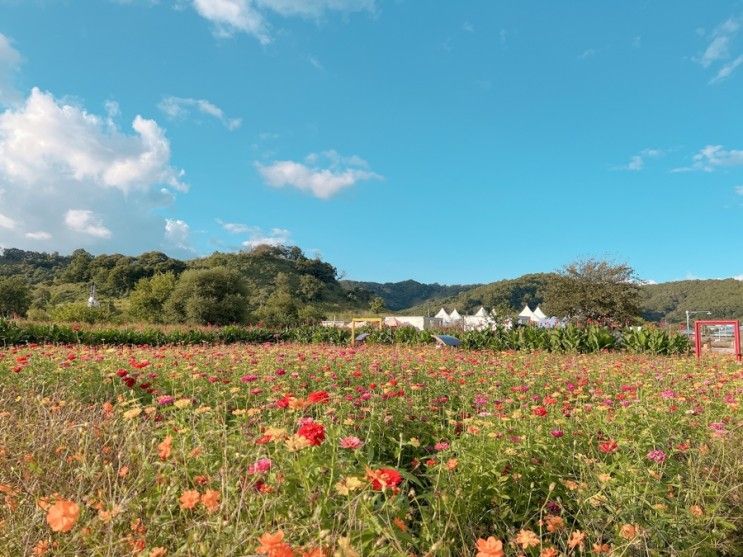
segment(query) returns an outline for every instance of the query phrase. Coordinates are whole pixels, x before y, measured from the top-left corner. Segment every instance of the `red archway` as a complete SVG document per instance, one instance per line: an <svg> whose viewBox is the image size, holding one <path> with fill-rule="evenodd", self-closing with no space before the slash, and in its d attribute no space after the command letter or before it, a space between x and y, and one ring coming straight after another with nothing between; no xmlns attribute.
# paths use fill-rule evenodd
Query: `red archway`
<svg viewBox="0 0 743 557"><path fill-rule="evenodd" d="M703 326L733 326L734 346L734 354L739 362L743 361L743 356L741 353L741 345L740 324L740 320L703 320L699 321L695 321L695 348L697 359L700 359L702 354L702 347L701 330Z"/></svg>

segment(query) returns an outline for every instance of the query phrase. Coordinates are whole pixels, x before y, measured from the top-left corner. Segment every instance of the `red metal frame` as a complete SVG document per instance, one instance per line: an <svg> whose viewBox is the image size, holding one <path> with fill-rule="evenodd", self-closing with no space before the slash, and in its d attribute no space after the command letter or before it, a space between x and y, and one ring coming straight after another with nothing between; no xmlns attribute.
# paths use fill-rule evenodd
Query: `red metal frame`
<svg viewBox="0 0 743 557"><path fill-rule="evenodd" d="M700 359L702 354L702 349L701 328L704 326L733 326L734 330L734 353L738 362L742 362L743 358L741 351L740 320L701 320L699 321L695 321L695 348L697 359Z"/></svg>

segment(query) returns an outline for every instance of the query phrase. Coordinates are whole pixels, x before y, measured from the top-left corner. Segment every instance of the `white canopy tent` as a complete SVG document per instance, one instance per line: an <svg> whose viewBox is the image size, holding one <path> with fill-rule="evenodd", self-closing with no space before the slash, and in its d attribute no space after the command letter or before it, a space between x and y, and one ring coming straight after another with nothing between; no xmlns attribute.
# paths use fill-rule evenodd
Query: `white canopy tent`
<svg viewBox="0 0 743 557"><path fill-rule="evenodd" d="M485 308L481 306L479 310L475 313L475 316L480 317L484 317L482 318L488 317L488 313L486 312Z"/></svg>
<svg viewBox="0 0 743 557"><path fill-rule="evenodd" d="M536 320L540 321L547 318L547 317L542 311L539 305L538 305L536 309L534 310L533 315L538 319Z"/></svg>
<svg viewBox="0 0 743 557"><path fill-rule="evenodd" d="M437 318L442 319L445 323L449 321L450 320L450 316L443 307L442 307L439 312L434 316Z"/></svg>
<svg viewBox="0 0 743 557"><path fill-rule="evenodd" d="M462 318L460 314L458 313L457 309L454 309L449 316L451 322L452 321L460 321Z"/></svg>

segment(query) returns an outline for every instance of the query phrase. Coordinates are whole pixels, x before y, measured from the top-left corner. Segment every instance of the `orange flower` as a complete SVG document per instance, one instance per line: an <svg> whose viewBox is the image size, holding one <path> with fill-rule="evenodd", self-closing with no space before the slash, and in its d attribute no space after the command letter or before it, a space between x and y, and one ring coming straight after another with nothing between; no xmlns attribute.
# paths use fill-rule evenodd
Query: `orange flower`
<svg viewBox="0 0 743 557"><path fill-rule="evenodd" d="M477 540L476 545L478 552L476 557L504 557L505 553L504 553L502 541L490 535L487 540L480 538Z"/></svg>
<svg viewBox="0 0 743 557"><path fill-rule="evenodd" d="M549 548L544 548L540 553L540 557L557 557L559 553L558 552L554 547L547 547Z"/></svg>
<svg viewBox="0 0 743 557"><path fill-rule="evenodd" d="M553 533L562 529L565 525L564 519L559 516L549 515L545 516L545 521L547 525L547 532Z"/></svg>
<svg viewBox="0 0 743 557"><path fill-rule="evenodd" d="M458 459L454 458L450 458L446 463L447 469L451 471L457 468L458 464Z"/></svg>
<svg viewBox="0 0 743 557"><path fill-rule="evenodd" d="M158 445L159 456L162 461L166 460L170 457L172 449L172 440L173 442L172 436L168 435L163 442Z"/></svg>
<svg viewBox="0 0 743 557"><path fill-rule="evenodd" d="M592 547L592 551L597 554L602 554L606 553L607 554L611 553L611 546L608 544L594 543Z"/></svg>
<svg viewBox="0 0 743 557"><path fill-rule="evenodd" d="M306 551L302 553L302 557L326 557L326 555L324 551L320 548L314 548L314 549L307 551Z"/></svg>
<svg viewBox="0 0 743 557"><path fill-rule="evenodd" d="M638 530L634 525L630 524L625 524L620 528L620 533L621 537L627 540L633 540L637 536Z"/></svg>
<svg viewBox="0 0 743 557"><path fill-rule="evenodd" d="M48 553L51 547L50 541L45 540L40 540L34 547L31 554L35 557L42 557Z"/></svg>
<svg viewBox="0 0 743 557"><path fill-rule="evenodd" d="M201 497L201 502L209 513L216 511L219 507L220 503L220 493L216 490L208 489Z"/></svg>
<svg viewBox="0 0 743 557"><path fill-rule="evenodd" d="M200 499L200 495L198 491L194 490L187 490L182 493L180 500L180 509L193 509L198 503Z"/></svg>
<svg viewBox="0 0 743 557"><path fill-rule="evenodd" d="M155 547L157 548L153 548L150 552L149 557L165 557L167 554L167 549L163 547Z"/></svg>
<svg viewBox="0 0 743 557"><path fill-rule="evenodd" d="M577 530L572 532L569 540L568 541L568 545L571 550L578 546L582 549L583 547L583 543L587 535L579 530Z"/></svg>
<svg viewBox="0 0 743 557"><path fill-rule="evenodd" d="M260 544L256 551L259 553L268 554L270 555L273 550L281 546L286 545L284 542L284 534L282 530L280 530L274 533L264 533L259 539Z"/></svg>
<svg viewBox="0 0 743 557"><path fill-rule="evenodd" d="M124 478L128 475L129 471L129 467L127 466L123 466L119 469L118 473L118 477L120 478Z"/></svg>
<svg viewBox="0 0 743 557"><path fill-rule="evenodd" d="M520 530L515 539L515 542L520 545L523 549L527 549L530 547L535 547L541 544L540 543L539 539L533 531L527 530Z"/></svg>
<svg viewBox="0 0 743 557"><path fill-rule="evenodd" d="M80 508L75 502L63 499L59 499L49 508L46 519L52 530L56 532L69 532L74 526L78 520L80 515Z"/></svg>

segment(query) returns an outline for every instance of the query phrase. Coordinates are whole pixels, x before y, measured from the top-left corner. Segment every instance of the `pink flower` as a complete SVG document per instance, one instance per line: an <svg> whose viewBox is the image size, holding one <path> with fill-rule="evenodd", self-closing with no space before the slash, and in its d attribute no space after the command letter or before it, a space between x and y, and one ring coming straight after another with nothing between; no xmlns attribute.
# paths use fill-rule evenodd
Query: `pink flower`
<svg viewBox="0 0 743 557"><path fill-rule="evenodd" d="M358 437L352 436L348 436L343 438L339 442L339 446L344 449L350 449L354 450L359 448L364 444Z"/></svg>
<svg viewBox="0 0 743 557"><path fill-rule="evenodd" d="M666 456L665 452L659 449L654 449L647 454L647 458L658 463L662 463L666 460Z"/></svg>
<svg viewBox="0 0 743 557"><path fill-rule="evenodd" d="M158 397L157 400L158 405L163 406L167 406L173 404L175 400L173 396L168 395L165 395Z"/></svg>
<svg viewBox="0 0 743 557"><path fill-rule="evenodd" d="M257 376L253 374L249 374L242 376L239 381L246 383L253 382L257 380L258 380L258 376Z"/></svg>
<svg viewBox="0 0 743 557"><path fill-rule="evenodd" d="M441 441L443 442L439 442L434 445L434 449L437 451L441 451L445 450L449 448L449 443L447 442Z"/></svg>
<svg viewBox="0 0 743 557"><path fill-rule="evenodd" d="M272 463L271 459L267 458L260 458L253 464L249 466L247 472L252 475L255 474L268 472L272 468Z"/></svg>
<svg viewBox="0 0 743 557"><path fill-rule="evenodd" d="M558 438L564 436L564 432L562 430L558 429L554 429L550 432L553 437Z"/></svg>

